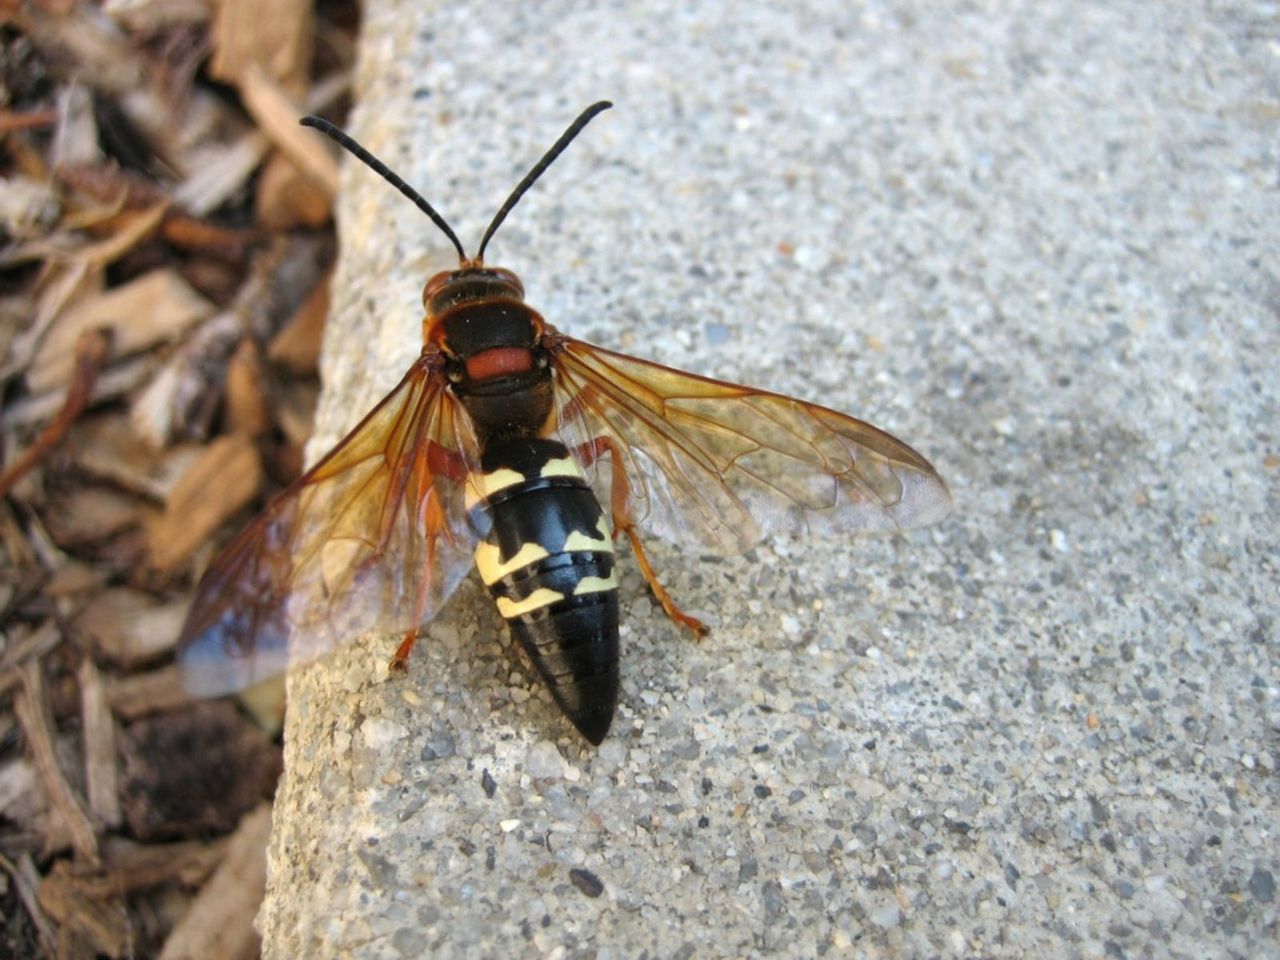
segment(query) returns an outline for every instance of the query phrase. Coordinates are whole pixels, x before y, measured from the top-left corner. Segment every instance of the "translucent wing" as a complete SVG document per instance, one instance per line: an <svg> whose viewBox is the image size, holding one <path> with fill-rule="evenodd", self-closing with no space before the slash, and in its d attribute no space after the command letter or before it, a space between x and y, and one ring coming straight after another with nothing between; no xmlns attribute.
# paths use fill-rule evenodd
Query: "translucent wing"
<svg viewBox="0 0 1280 960"><path fill-rule="evenodd" d="M949 511L951 500L945 483L925 459L901 441L871 425L820 406L776 394L698 376L596 347L554 332L551 337L561 438L573 449L587 451L598 438L608 438L623 463L629 487L628 513L638 526L671 541L733 553L747 548L768 533L851 534L909 528L931 523ZM594 483L603 488L611 472L595 465Z"/></svg>
<svg viewBox="0 0 1280 960"><path fill-rule="evenodd" d="M399 384L331 453L284 491L216 559L201 582L178 644L187 688L200 695L217 695L255 683L367 631L405 631L430 619L469 569L476 531L469 529L463 495L468 466L475 461L475 445L468 420L428 358L422 357Z"/></svg>

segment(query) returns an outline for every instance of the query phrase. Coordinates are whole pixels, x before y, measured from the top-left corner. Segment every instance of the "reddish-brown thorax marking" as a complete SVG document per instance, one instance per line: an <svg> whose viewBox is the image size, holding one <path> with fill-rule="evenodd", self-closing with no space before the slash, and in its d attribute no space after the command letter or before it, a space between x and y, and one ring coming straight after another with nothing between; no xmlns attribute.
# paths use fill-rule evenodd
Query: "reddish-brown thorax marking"
<svg viewBox="0 0 1280 960"><path fill-rule="evenodd" d="M482 351L466 360L466 370L470 379L477 381L528 371L533 366L533 357L528 349L521 347L499 347Z"/></svg>

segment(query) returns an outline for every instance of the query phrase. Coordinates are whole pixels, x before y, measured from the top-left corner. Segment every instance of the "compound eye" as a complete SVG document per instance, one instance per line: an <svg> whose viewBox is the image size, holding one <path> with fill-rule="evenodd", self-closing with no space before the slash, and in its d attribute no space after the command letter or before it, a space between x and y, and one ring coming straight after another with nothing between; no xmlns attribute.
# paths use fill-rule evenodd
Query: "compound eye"
<svg viewBox="0 0 1280 960"><path fill-rule="evenodd" d="M464 373L462 365L459 361L453 360L449 360L446 365L445 372L447 379L454 384L460 384L464 379Z"/></svg>

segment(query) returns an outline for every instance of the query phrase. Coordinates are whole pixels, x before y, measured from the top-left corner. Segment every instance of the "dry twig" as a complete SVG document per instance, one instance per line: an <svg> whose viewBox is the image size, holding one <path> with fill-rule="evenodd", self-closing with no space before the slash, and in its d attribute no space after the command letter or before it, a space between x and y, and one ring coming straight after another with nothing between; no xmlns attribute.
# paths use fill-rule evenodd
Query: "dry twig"
<svg viewBox="0 0 1280 960"><path fill-rule="evenodd" d="M39 884L39 875L29 853L23 853L17 864L0 854L0 865L11 877L23 906L36 930L44 955L50 959L56 956L54 935L46 917L38 901L37 891Z"/></svg>
<svg viewBox="0 0 1280 960"><path fill-rule="evenodd" d="M118 827L122 818L118 792L119 782L116 752L115 722L108 706L105 687L102 676L92 658L87 656L82 660L77 676L81 697L81 713L85 758L85 774L89 806L97 821L107 827Z"/></svg>
<svg viewBox="0 0 1280 960"><path fill-rule="evenodd" d="M92 329L82 334L76 344L74 369L71 383L62 406L55 418L28 449L0 475L0 496L6 495L16 482L63 440L71 426L88 404L100 369L106 358L110 343L109 334L102 330Z"/></svg>
<svg viewBox="0 0 1280 960"><path fill-rule="evenodd" d="M67 780L55 755L53 740L53 728L42 671L38 662L29 661L21 667L22 685L14 699L14 709L37 767L41 782L51 806L57 810L69 832L77 852L89 862L98 862L98 842L94 826L84 805Z"/></svg>

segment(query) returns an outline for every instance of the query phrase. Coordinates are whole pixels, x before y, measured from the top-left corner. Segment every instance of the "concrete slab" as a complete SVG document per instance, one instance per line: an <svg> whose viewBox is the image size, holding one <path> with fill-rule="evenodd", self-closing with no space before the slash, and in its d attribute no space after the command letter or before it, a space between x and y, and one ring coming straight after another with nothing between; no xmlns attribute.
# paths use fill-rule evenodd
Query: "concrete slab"
<svg viewBox="0 0 1280 960"><path fill-rule="evenodd" d="M929 455L952 484L958 510L939 526L898 539L764 545L743 557L711 558L658 546L653 557L675 595L717 627L697 646L665 621L624 552L624 703L603 747L588 748L514 659L498 616L476 582L465 582L415 654L407 679L386 679L389 638L366 639L291 677L285 777L276 802L268 899L261 915L266 957L538 956L1258 956L1276 942L1278 415L1277 11L1266 3L815 3L772 10L713 4L596 8L557 2L524 7L367 2L352 132L434 201L469 245L517 178L583 105L605 96L616 101L522 203L492 245L490 261L518 271L535 308L576 336L682 367L814 399L879 423ZM447 243L420 214L367 171L349 163L343 175L341 254L315 454L391 387L418 351L421 284L451 258Z"/></svg>

